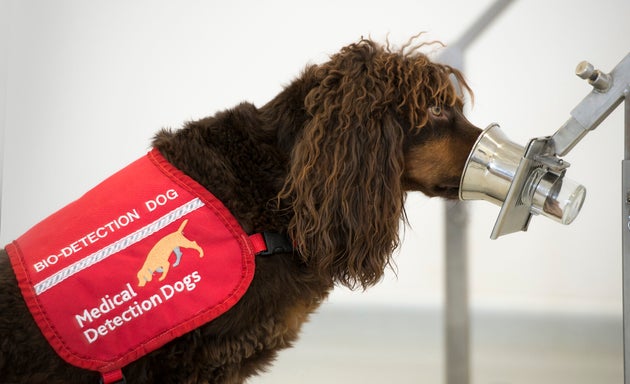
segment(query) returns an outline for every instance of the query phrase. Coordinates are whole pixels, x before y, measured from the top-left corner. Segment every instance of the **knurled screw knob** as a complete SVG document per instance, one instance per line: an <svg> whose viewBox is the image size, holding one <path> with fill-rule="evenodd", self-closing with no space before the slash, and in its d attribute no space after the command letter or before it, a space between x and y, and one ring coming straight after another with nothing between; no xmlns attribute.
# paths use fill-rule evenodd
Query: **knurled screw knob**
<svg viewBox="0 0 630 384"><path fill-rule="evenodd" d="M576 75L581 78L587 80L594 87L596 91L605 92L611 87L612 83L612 77L608 74L606 74L597 69L595 69L593 65L587 61L581 61L576 68Z"/></svg>
<svg viewBox="0 0 630 384"><path fill-rule="evenodd" d="M586 80L590 78L594 73L595 69L593 65L587 61L581 61L576 68L576 75L581 78Z"/></svg>

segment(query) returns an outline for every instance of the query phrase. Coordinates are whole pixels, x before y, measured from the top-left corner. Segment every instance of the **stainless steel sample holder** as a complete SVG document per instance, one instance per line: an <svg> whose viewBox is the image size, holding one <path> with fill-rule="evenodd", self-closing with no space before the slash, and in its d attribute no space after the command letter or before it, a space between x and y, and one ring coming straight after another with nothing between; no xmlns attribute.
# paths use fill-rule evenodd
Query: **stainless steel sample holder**
<svg viewBox="0 0 630 384"><path fill-rule="evenodd" d="M598 71L589 63L583 62L578 65L576 72L578 76L587 80L593 86L593 90L571 111L571 118L555 132L552 136L532 139L527 146L525 152L503 204L491 235L492 239L514 232L526 230L532 217L531 205L522 201L521 196L528 177L535 168L541 168L562 175L570 165L559 157L568 153L587 133L595 128L625 99L626 110L625 125L626 144L623 176L624 180L630 180L630 173L625 172L626 162L630 160L630 120L628 95L630 95L630 53L608 74ZM630 207L630 189L624 185L624 220L629 218L628 211ZM624 244L630 241L630 228L625 223Z"/></svg>

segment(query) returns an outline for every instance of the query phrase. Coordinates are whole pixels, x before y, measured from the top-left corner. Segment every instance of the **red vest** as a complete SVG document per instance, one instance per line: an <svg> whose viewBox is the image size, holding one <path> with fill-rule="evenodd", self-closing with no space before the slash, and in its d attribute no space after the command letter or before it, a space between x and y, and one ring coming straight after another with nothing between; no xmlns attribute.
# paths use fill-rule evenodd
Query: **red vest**
<svg viewBox="0 0 630 384"><path fill-rule="evenodd" d="M34 318L44 335L59 355L68 362L82 368L101 372L104 382L114 382L122 377L121 368L149 352L219 316L233 306L245 293L254 275L254 255L266 248L261 234L248 236L221 202L195 181L172 166L155 149L110 177L79 199L42 221L6 247L23 295Z"/></svg>

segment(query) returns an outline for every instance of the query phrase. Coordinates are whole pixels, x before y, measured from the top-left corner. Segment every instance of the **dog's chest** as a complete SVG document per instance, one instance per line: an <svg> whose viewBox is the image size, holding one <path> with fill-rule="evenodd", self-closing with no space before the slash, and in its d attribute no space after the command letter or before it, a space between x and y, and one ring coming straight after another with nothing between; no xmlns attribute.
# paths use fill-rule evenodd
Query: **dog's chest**
<svg viewBox="0 0 630 384"><path fill-rule="evenodd" d="M121 367L183 334L217 317L236 303L247 290L254 274L254 255L266 247L260 235L248 236L230 213L215 197L194 181L170 165L157 151L153 151L112 176L77 200L44 220L7 247L21 290L38 325L57 353L68 362L83 368L103 372L105 381L115 381Z"/></svg>

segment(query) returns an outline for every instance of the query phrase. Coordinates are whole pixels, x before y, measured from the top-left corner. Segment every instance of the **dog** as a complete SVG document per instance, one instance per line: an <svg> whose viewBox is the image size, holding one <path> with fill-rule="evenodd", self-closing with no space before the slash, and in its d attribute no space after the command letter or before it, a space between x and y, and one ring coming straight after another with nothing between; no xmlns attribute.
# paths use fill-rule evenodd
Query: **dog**
<svg viewBox="0 0 630 384"><path fill-rule="evenodd" d="M138 280L138 286L142 287L148 282L152 281L153 273L157 272L161 274L159 281L163 281L166 277L170 267L169 258L172 253L176 253L176 260L172 267L177 267L181 261L182 253L180 248L189 248L194 249L199 253L199 257L204 257L204 250L198 245L196 241L192 241L186 238L183 233L184 228L189 220L184 220L177 231L165 236L156 243L148 254L145 262L137 274Z"/></svg>
<svg viewBox="0 0 630 384"><path fill-rule="evenodd" d="M464 164L481 131L463 116L463 99L451 81L456 80L463 90L473 95L459 70L431 61L416 44L415 38L398 49L363 38L342 48L322 64L309 65L271 101L260 107L245 102L207 118L189 122L179 130L162 129L151 142L168 161L209 190L224 203L248 234L266 231L287 234L294 245L295 251L256 257L255 275L248 290L236 305L220 317L146 355L122 369L129 383L208 383L238 384L268 368L280 350L291 346L297 338L302 325L325 300L335 285L365 289L379 282L399 241L399 227L406 217L404 206L406 193L417 190L428 196L456 199ZM99 374L74 367L60 359L42 336L24 302L5 251L0 254L0 383L97 383ZM143 266L147 271L168 265L162 263ZM167 246L163 255L179 242Z"/></svg>

